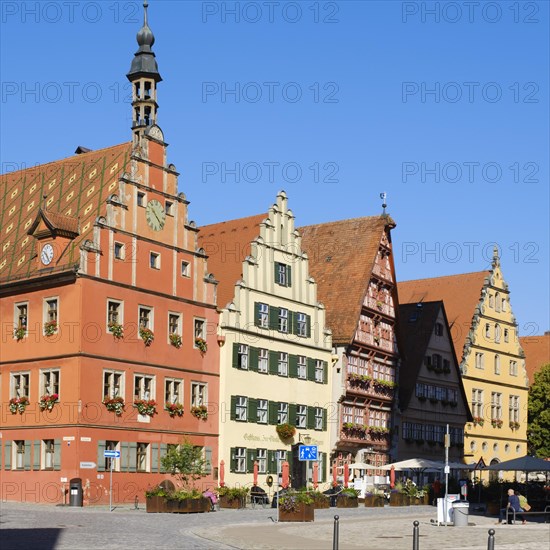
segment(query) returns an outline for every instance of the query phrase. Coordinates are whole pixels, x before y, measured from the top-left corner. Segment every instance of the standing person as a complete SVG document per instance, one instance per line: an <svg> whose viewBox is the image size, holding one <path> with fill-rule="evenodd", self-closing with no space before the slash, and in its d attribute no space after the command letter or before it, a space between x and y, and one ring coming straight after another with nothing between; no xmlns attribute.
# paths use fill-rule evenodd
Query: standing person
<svg viewBox="0 0 550 550"><path fill-rule="evenodd" d="M518 497L515 493L513 489L508 489L508 500L507 507L500 510L499 521L497 524L501 522L503 524L507 524L507 510L510 508L517 512L515 513L523 511L520 506L520 502Z"/></svg>
<svg viewBox="0 0 550 550"><path fill-rule="evenodd" d="M438 478L436 478L433 483L432 486L434 495L434 499L435 499L439 498L441 491L441 484Z"/></svg>

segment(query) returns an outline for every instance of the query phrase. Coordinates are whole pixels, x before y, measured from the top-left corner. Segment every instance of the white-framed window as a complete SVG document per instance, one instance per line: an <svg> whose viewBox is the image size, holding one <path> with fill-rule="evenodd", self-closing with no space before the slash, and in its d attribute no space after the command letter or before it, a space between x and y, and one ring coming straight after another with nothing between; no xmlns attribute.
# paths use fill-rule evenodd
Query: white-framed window
<svg viewBox="0 0 550 550"><path fill-rule="evenodd" d="M42 459L43 469L48 470L53 470L55 465L55 443L53 439L42 440Z"/></svg>
<svg viewBox="0 0 550 550"><path fill-rule="evenodd" d="M152 375L135 374L134 377L134 400L150 400L155 399L155 377Z"/></svg>
<svg viewBox="0 0 550 550"><path fill-rule="evenodd" d="M343 407L343 414L342 419L344 424L349 424L353 423L354 419L353 410L355 409L351 406L347 406L349 405Z"/></svg>
<svg viewBox="0 0 550 550"><path fill-rule="evenodd" d="M11 398L29 397L29 393L30 373L26 372L17 372L11 374Z"/></svg>
<svg viewBox="0 0 550 550"><path fill-rule="evenodd" d="M263 373L268 373L269 356L269 352L267 349L261 348L260 350L259 348L258 365L258 372Z"/></svg>
<svg viewBox="0 0 550 550"><path fill-rule="evenodd" d="M480 352L476 352L475 357L475 367L479 369L484 369L484 354Z"/></svg>
<svg viewBox="0 0 550 550"><path fill-rule="evenodd" d="M195 318L194 321L194 337L195 339L200 338L204 340L206 340L206 321L203 319ZM195 343L194 345L195 349L197 346Z"/></svg>
<svg viewBox="0 0 550 550"><path fill-rule="evenodd" d="M365 415L365 411L363 407L357 406L354 409L354 423L357 424L363 425L364 423Z"/></svg>
<svg viewBox="0 0 550 550"><path fill-rule="evenodd" d="M109 471L111 468L111 460L113 460L113 471L120 471L120 460L113 459L105 457L104 460L104 467L105 471ZM105 443L105 450L120 451L120 441L107 440Z"/></svg>
<svg viewBox="0 0 550 550"><path fill-rule="evenodd" d="M197 382L191 382L191 406L195 407L203 405L206 405L207 401L207 383Z"/></svg>
<svg viewBox="0 0 550 550"><path fill-rule="evenodd" d="M146 194L143 192L138 191L137 194L137 206L141 207L145 207L146 205Z"/></svg>
<svg viewBox="0 0 550 550"><path fill-rule="evenodd" d="M173 202L166 200L165 203L165 211L166 215L171 216L173 216Z"/></svg>
<svg viewBox="0 0 550 550"><path fill-rule="evenodd" d="M497 292L495 295L495 310L496 312L500 312L501 310L501 301L500 294Z"/></svg>
<svg viewBox="0 0 550 550"><path fill-rule="evenodd" d="M174 404L183 404L183 383L182 379L170 378L165 378L165 403Z"/></svg>
<svg viewBox="0 0 550 550"><path fill-rule="evenodd" d="M146 306L138 306L138 314L139 328L141 329L145 328L151 330L154 328L153 323L153 308Z"/></svg>
<svg viewBox="0 0 550 550"><path fill-rule="evenodd" d="M489 294L489 306L490 308L494 308L494 296L493 294Z"/></svg>
<svg viewBox="0 0 550 550"><path fill-rule="evenodd" d="M324 379L324 362L321 360L316 360L315 363L315 381L319 383L323 383Z"/></svg>
<svg viewBox="0 0 550 550"><path fill-rule="evenodd" d="M47 370L40 370L40 395L52 395L56 394L59 395L60 369L49 369Z"/></svg>
<svg viewBox="0 0 550 550"><path fill-rule="evenodd" d="M502 394L498 392L491 392L491 420L501 420L502 416Z"/></svg>
<svg viewBox="0 0 550 550"><path fill-rule="evenodd" d="M258 399L257 404L257 422L261 424L267 424L268 420L268 401L264 399Z"/></svg>
<svg viewBox="0 0 550 550"><path fill-rule="evenodd" d="M58 323L59 303L59 299L56 297L49 298L45 298L44 301L43 318L44 322L54 322Z"/></svg>
<svg viewBox="0 0 550 550"><path fill-rule="evenodd" d="M25 333L28 326L28 302L23 302L21 303L16 303L14 306L14 324L17 329L25 329Z"/></svg>
<svg viewBox="0 0 550 550"><path fill-rule="evenodd" d="M434 329L436 337L437 336L442 336L443 334L443 326L441 323L437 322L435 325Z"/></svg>
<svg viewBox="0 0 550 550"><path fill-rule="evenodd" d="M306 337L307 335L307 316L305 313L297 312L296 315L296 334L299 336Z"/></svg>
<svg viewBox="0 0 550 550"><path fill-rule="evenodd" d="M181 336L182 332L181 321L181 313L168 312L168 331L169 335L177 335Z"/></svg>
<svg viewBox="0 0 550 550"><path fill-rule="evenodd" d="M107 302L107 331L112 332L112 328L109 328L111 324L118 325L123 325L123 302L116 300L109 299Z"/></svg>
<svg viewBox="0 0 550 550"><path fill-rule="evenodd" d="M243 396L237 396L236 403L236 421L247 421L248 401L247 397Z"/></svg>
<svg viewBox="0 0 550 550"><path fill-rule="evenodd" d="M190 277L190 263L182 260L181 263L181 276L184 277Z"/></svg>
<svg viewBox="0 0 550 550"><path fill-rule="evenodd" d="M114 258L118 260L124 260L125 256L125 251L124 244L119 242L115 241L113 251L114 249Z"/></svg>
<svg viewBox="0 0 550 550"><path fill-rule="evenodd" d="M517 361L513 360L510 360L509 365L509 374L512 376L517 376L518 374L518 372Z"/></svg>
<svg viewBox="0 0 550 550"><path fill-rule="evenodd" d="M501 337L501 328L499 324L496 324L495 327L495 343L500 343Z"/></svg>
<svg viewBox="0 0 550 550"><path fill-rule="evenodd" d="M149 471L149 464L148 466L149 458L149 447L150 447L149 443L138 442L136 452L136 472L145 472Z"/></svg>
<svg viewBox="0 0 550 550"><path fill-rule="evenodd" d="M259 327L264 328L269 328L269 305L262 303L258 303L258 317L257 322Z"/></svg>
<svg viewBox="0 0 550 550"><path fill-rule="evenodd" d="M296 410L296 428L306 428L307 426L307 406L305 405L297 405Z"/></svg>
<svg viewBox="0 0 550 550"><path fill-rule="evenodd" d="M500 357L497 353L494 358L494 374L500 375Z"/></svg>
<svg viewBox="0 0 550 550"><path fill-rule="evenodd" d="M14 440L14 465L14 469L19 470L23 470L25 466L25 454L26 446L24 440Z"/></svg>
<svg viewBox="0 0 550 550"><path fill-rule="evenodd" d="M275 453L276 465L278 465L278 470L281 471L282 465L282 464L287 458L287 452L284 450L276 450Z"/></svg>
<svg viewBox="0 0 550 550"><path fill-rule="evenodd" d="M258 463L258 473L261 474L266 474L267 472L267 449L257 449L256 454L256 459Z"/></svg>
<svg viewBox="0 0 550 550"><path fill-rule="evenodd" d="M246 473L246 448L238 447L234 448L235 456L235 472L240 473Z"/></svg>
<svg viewBox="0 0 550 550"><path fill-rule="evenodd" d="M510 395L509 400L509 421L519 423L520 399L520 397L515 395Z"/></svg>
<svg viewBox="0 0 550 550"><path fill-rule="evenodd" d="M490 324L488 323L486 323L485 328L485 338L488 339L490 338Z"/></svg>
<svg viewBox="0 0 550 550"><path fill-rule="evenodd" d="M501 301L501 308L503 312L506 312L507 310L507 303L505 298L502 298Z"/></svg>
<svg viewBox="0 0 550 550"><path fill-rule="evenodd" d="M275 262L276 278L275 280L276 284L283 286L291 286L291 266L281 263Z"/></svg>
<svg viewBox="0 0 550 550"><path fill-rule="evenodd" d="M120 397L124 397L124 373L122 372L111 370L103 370L103 396L109 398Z"/></svg>
<svg viewBox="0 0 550 550"><path fill-rule="evenodd" d="M307 379L307 358L304 356L297 356L297 377L304 380Z"/></svg>
<svg viewBox="0 0 550 550"><path fill-rule="evenodd" d="M249 369L248 368L249 360L249 345L240 344L238 345L237 364L238 368L245 370Z"/></svg>
<svg viewBox="0 0 550 550"><path fill-rule="evenodd" d="M479 389L472 389L472 416L482 418L483 416L483 390Z"/></svg>
<svg viewBox="0 0 550 550"><path fill-rule="evenodd" d="M279 308L278 311L278 331L280 332L287 333L288 331L288 309L284 308Z"/></svg>
<svg viewBox="0 0 550 550"><path fill-rule="evenodd" d="M432 356L432 364L434 368L438 369L442 368L442 357L440 354L434 353Z"/></svg>
<svg viewBox="0 0 550 550"><path fill-rule="evenodd" d="M288 423L288 403L279 402L278 404L277 419L277 423L280 424Z"/></svg>
<svg viewBox="0 0 550 550"><path fill-rule="evenodd" d="M279 352L278 357L278 375L281 376L288 376L288 354L284 352Z"/></svg>
<svg viewBox="0 0 550 550"><path fill-rule="evenodd" d="M509 342L509 331L506 327L503 332L504 336L504 342L507 343Z"/></svg>
<svg viewBox="0 0 550 550"><path fill-rule="evenodd" d="M160 253L150 251L150 260L149 264L150 268L158 270L159 268L160 270Z"/></svg>

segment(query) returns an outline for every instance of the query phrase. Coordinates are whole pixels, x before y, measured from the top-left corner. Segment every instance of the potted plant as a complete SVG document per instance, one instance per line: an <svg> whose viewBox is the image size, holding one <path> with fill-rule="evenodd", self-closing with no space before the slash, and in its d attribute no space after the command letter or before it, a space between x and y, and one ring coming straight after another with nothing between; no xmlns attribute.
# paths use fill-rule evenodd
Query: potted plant
<svg viewBox="0 0 550 550"><path fill-rule="evenodd" d="M328 509L330 506L330 500L328 496L319 491L310 491L309 494L313 501L313 505L314 509Z"/></svg>
<svg viewBox="0 0 550 550"><path fill-rule="evenodd" d="M283 423L285 424L280 424L276 426L276 431L280 438L284 440L289 439L294 436L296 432L296 428L288 423Z"/></svg>
<svg viewBox="0 0 550 550"><path fill-rule="evenodd" d="M198 338L195 338L195 346L199 349L201 353L206 353L207 349L207 344L206 340L200 337L196 337Z"/></svg>
<svg viewBox="0 0 550 550"><path fill-rule="evenodd" d="M481 417L473 417L473 422L474 426L477 425L481 426L481 428L484 424L484 419Z"/></svg>
<svg viewBox="0 0 550 550"><path fill-rule="evenodd" d="M497 428L501 428L503 424L503 421L500 419L492 419L491 421L492 427Z"/></svg>
<svg viewBox="0 0 550 550"><path fill-rule="evenodd" d="M376 489L372 491L365 494L364 503L365 507L384 507L385 503L384 493L376 490Z"/></svg>
<svg viewBox="0 0 550 550"><path fill-rule="evenodd" d="M520 425L520 423L519 422L511 421L510 424L510 428L513 430L519 429Z"/></svg>
<svg viewBox="0 0 550 550"><path fill-rule="evenodd" d="M176 403L172 403L166 402L165 405L165 410L167 410L171 418L172 417L173 418L177 416L179 417L183 416L184 412L184 407L182 404Z"/></svg>
<svg viewBox="0 0 550 550"><path fill-rule="evenodd" d="M208 410L206 406L205 405L201 405L199 406L192 406L190 410L191 414L197 418L201 419L206 420L208 416Z"/></svg>
<svg viewBox="0 0 550 550"><path fill-rule="evenodd" d="M122 325L115 322L109 322L108 325L108 329L113 335L115 339L122 339L124 335L124 330Z"/></svg>
<svg viewBox="0 0 550 550"><path fill-rule="evenodd" d="M56 320L52 320L45 323L44 324L44 333L46 336L50 336L54 335L57 331L58 329L58 325Z"/></svg>
<svg viewBox="0 0 550 550"><path fill-rule="evenodd" d="M20 326L14 330L14 336L18 342L19 341L21 340L25 337L26 333L26 327L24 326Z"/></svg>
<svg viewBox="0 0 550 550"><path fill-rule="evenodd" d="M145 492L146 500L146 513L164 513L168 511L167 500L168 492L160 485L156 487Z"/></svg>
<svg viewBox="0 0 550 550"><path fill-rule="evenodd" d="M217 489L219 497L220 508L240 509L246 507L246 497L248 493L248 488L244 487L239 488L237 487L229 488L231 487L224 486Z"/></svg>
<svg viewBox="0 0 550 550"><path fill-rule="evenodd" d="M282 522L309 522L314 521L314 511L313 498L305 491L289 491L282 495L281 494L279 505L279 520Z"/></svg>
<svg viewBox="0 0 550 550"><path fill-rule="evenodd" d="M25 396L10 399L9 404L10 413L14 414L18 413L22 415L25 411L26 408L30 403L29 399Z"/></svg>
<svg viewBox="0 0 550 550"><path fill-rule="evenodd" d="M358 507L358 493L355 489L349 488L344 488L338 496L336 500L336 506L339 508L354 508Z"/></svg>
<svg viewBox="0 0 550 550"><path fill-rule="evenodd" d="M157 413L156 408L157 404L154 400L150 400L136 399L133 405L138 411L140 415L155 416L153 415Z"/></svg>
<svg viewBox="0 0 550 550"><path fill-rule="evenodd" d="M139 331L139 335L140 337L143 341L145 346L150 346L154 340L154 335L153 331L148 328L144 327L140 327Z"/></svg>
<svg viewBox="0 0 550 550"><path fill-rule="evenodd" d="M114 412L117 416L121 416L124 411L125 403L123 398L119 396L112 398L108 396L104 396L103 403L106 407L108 411Z"/></svg>
<svg viewBox="0 0 550 550"><path fill-rule="evenodd" d="M47 394L40 397L39 407L41 411L47 410L49 411L53 410L55 403L57 403L59 398L59 394L53 394L49 395Z"/></svg>
<svg viewBox="0 0 550 550"><path fill-rule="evenodd" d="M181 348L182 344L182 338L179 334L175 333L171 333L169 336L170 344L176 348L178 349Z"/></svg>

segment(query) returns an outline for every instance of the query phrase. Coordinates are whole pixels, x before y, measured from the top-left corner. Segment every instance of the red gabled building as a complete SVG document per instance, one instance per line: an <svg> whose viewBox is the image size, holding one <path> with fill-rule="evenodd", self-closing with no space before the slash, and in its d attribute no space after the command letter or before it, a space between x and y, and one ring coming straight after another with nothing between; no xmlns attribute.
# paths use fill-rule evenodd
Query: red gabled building
<svg viewBox="0 0 550 550"><path fill-rule="evenodd" d="M85 504L109 502L109 462L104 457L105 449L119 450L121 457L114 462L113 502L143 501L145 490L168 476L162 472L161 459L169 445L179 444L184 437L203 449L209 466L205 483L212 485L217 462L219 353L215 338L218 315L216 311L216 283L208 274L205 254L197 245L197 227L188 220L188 202L178 190L178 173L167 157L167 144L157 121L157 85L161 79L151 47L155 41L146 19L137 36L139 46L128 74L133 90L133 141L93 152L79 147L77 156L1 176L0 316L2 323L0 362L1 444L1 499L6 500L63 503L71 478L81 478Z"/></svg>

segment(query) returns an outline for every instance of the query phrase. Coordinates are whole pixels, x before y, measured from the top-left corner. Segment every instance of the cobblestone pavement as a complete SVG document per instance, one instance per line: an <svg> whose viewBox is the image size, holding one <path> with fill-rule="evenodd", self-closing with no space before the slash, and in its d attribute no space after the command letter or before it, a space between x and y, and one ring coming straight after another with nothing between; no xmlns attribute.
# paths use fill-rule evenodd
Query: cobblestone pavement
<svg viewBox="0 0 550 550"><path fill-rule="evenodd" d="M471 514L469 527L436 526L430 521L436 517L436 509L427 506L369 509L332 509L315 511L315 523L275 524L276 511L271 509L223 510L214 513L186 515L172 514L146 514L144 510L135 510L120 506L111 513L104 507L72 508L15 503L0 503L0 549L5 550L35 548L41 550L64 550L127 549L137 546L150 549L256 549L323 550L332 548L333 518L336 513L340 516L340 550L412 550L413 520L420 521L420 550L487 550L488 529L495 528L495 550L550 550L550 524L532 522L526 525L495 525L495 519Z"/></svg>

